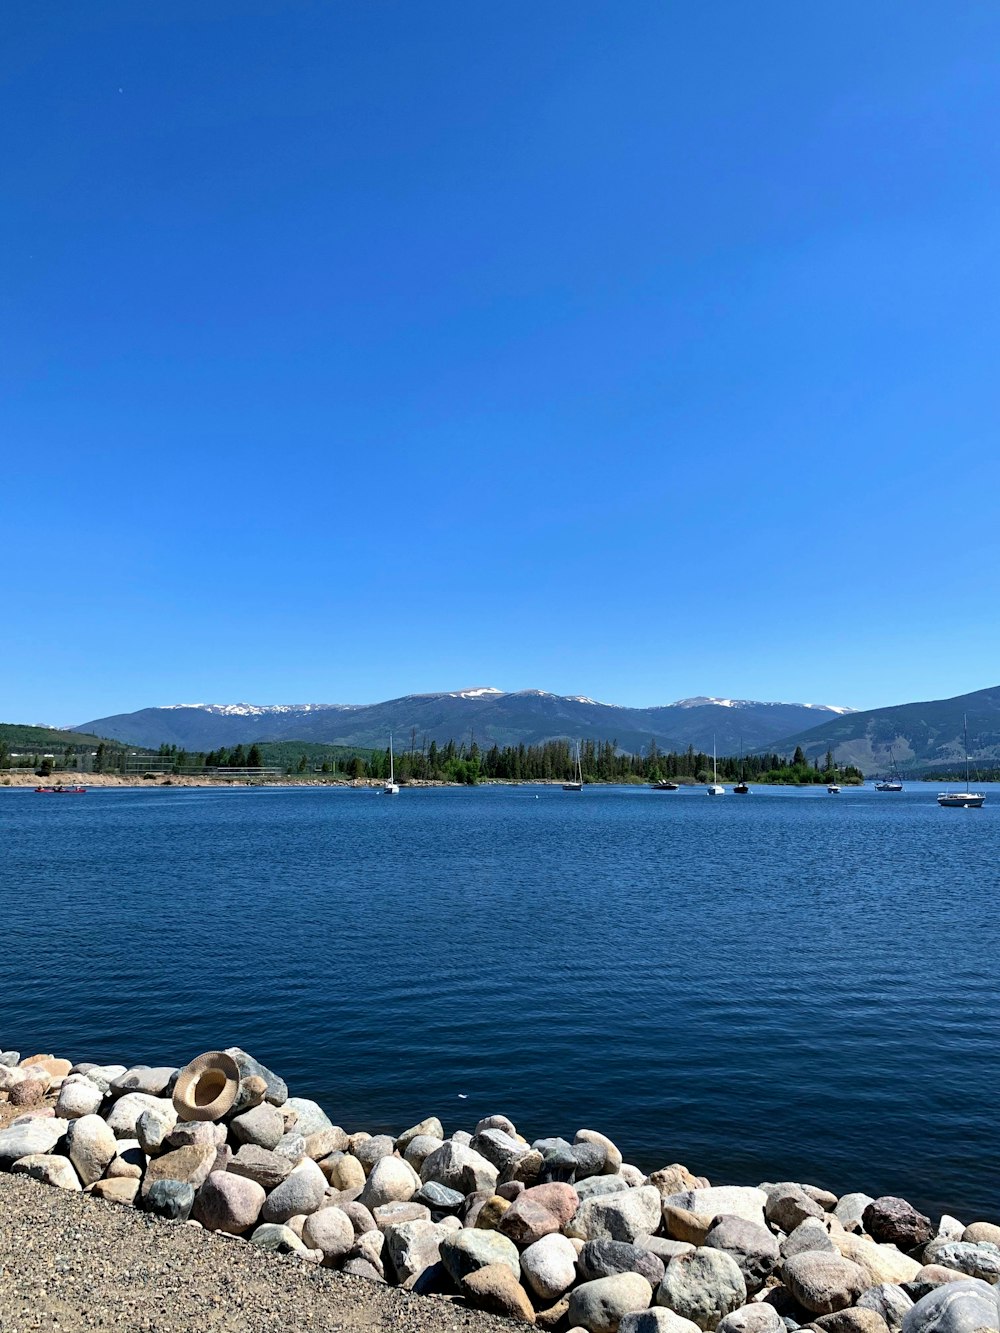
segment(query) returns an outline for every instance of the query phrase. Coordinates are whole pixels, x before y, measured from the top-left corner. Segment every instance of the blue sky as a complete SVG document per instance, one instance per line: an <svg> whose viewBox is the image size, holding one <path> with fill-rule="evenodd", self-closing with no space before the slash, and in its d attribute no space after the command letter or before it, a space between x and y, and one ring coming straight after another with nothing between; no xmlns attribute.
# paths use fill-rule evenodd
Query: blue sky
<svg viewBox="0 0 1000 1333"><path fill-rule="evenodd" d="M237 0L163 6L59 1L7 14L0 106L5 198L0 213L0 420L4 540L0 718L68 723L153 704L184 701L360 701L479 684L580 693L622 704L651 704L699 693L870 706L979 689L1000 679L997 420L1000 403L1000 9L992 2L947 7L891 3L590 3L586 0L334 4Z"/></svg>

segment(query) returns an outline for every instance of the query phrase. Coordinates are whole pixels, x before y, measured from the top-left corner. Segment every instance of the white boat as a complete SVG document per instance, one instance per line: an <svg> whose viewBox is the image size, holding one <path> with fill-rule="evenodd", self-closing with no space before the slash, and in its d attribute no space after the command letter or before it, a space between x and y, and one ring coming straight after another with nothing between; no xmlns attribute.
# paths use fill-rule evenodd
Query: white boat
<svg viewBox="0 0 1000 1333"><path fill-rule="evenodd" d="M563 790L569 792L582 792L584 786L582 774L582 768L580 748L579 742L577 742L576 751L576 768L574 780L563 784Z"/></svg>
<svg viewBox="0 0 1000 1333"><path fill-rule="evenodd" d="M875 790L881 792L900 792L904 790L902 781L890 746L888 753L890 761L890 776L875 784Z"/></svg>
<svg viewBox="0 0 1000 1333"><path fill-rule="evenodd" d="M969 758L967 734L967 717L963 714L963 725L966 761L966 790L962 792L943 792L938 794L937 801L940 806L951 808L982 808L985 798L985 794L971 791L969 773Z"/></svg>
<svg viewBox="0 0 1000 1333"><path fill-rule="evenodd" d="M750 790L744 776L744 764L742 738L740 744L740 777L739 781L733 788L733 794L749 794Z"/></svg>
<svg viewBox="0 0 1000 1333"><path fill-rule="evenodd" d="M390 772L388 779L383 785L382 790L382 794L387 795L395 795L399 794L400 788L394 779L394 764L392 742L392 736L390 732L389 741Z"/></svg>
<svg viewBox="0 0 1000 1333"><path fill-rule="evenodd" d="M839 794L841 789L840 786L834 783L830 783L827 788L829 794Z"/></svg>
<svg viewBox="0 0 1000 1333"><path fill-rule="evenodd" d="M713 736L713 782L707 788L707 793L711 796L721 796L726 794L725 787L719 784L717 778L717 763L715 739Z"/></svg>

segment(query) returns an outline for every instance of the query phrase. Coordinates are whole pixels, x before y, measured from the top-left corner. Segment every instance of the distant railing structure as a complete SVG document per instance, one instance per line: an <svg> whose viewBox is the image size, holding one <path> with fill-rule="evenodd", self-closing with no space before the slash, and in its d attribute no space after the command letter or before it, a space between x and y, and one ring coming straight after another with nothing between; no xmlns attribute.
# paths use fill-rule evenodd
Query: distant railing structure
<svg viewBox="0 0 1000 1333"><path fill-rule="evenodd" d="M130 755L126 757L124 768L120 767L108 771L116 771L124 776L140 776L150 773L160 776L211 776L229 779L271 778L285 775L285 769L280 766L212 766L201 764L179 764L168 756L146 756Z"/></svg>

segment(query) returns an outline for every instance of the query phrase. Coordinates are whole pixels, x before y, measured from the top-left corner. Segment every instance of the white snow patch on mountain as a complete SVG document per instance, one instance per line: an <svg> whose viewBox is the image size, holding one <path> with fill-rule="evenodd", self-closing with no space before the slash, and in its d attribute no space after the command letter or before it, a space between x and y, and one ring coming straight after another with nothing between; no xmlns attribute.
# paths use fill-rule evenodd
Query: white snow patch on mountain
<svg viewBox="0 0 1000 1333"><path fill-rule="evenodd" d="M495 687L476 687L469 689L450 693L449 697L469 699L492 697L490 698L502 697L505 692Z"/></svg>

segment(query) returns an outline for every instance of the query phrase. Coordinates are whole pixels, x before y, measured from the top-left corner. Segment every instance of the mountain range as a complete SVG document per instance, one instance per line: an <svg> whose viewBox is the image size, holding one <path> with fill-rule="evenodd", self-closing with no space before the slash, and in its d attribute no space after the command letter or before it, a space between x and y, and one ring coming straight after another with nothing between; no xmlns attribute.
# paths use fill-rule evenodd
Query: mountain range
<svg viewBox="0 0 1000 1333"><path fill-rule="evenodd" d="M768 747L794 732L805 732L811 724L850 715L849 709L834 706L697 697L651 708L630 708L602 703L583 696L561 696L538 690L510 692L484 686L450 692L412 695L368 705L320 704L271 705L233 704L198 704L155 707L96 719L73 728L135 745L155 747L166 743L197 752L260 741L294 740L372 748L384 748L391 731L399 744L457 741L476 741L481 747L539 743L558 738L613 740L625 751L643 752L653 739L661 749L711 751L714 742L720 754Z"/></svg>
<svg viewBox="0 0 1000 1333"><path fill-rule="evenodd" d="M958 770L965 764L964 723L967 718L969 754L973 763L984 768L1000 768L1000 686L942 700L915 702L843 715L786 737L779 748L784 752L799 744L808 759L821 758L830 750L839 764L854 764L868 774L886 771L893 760L901 771Z"/></svg>

